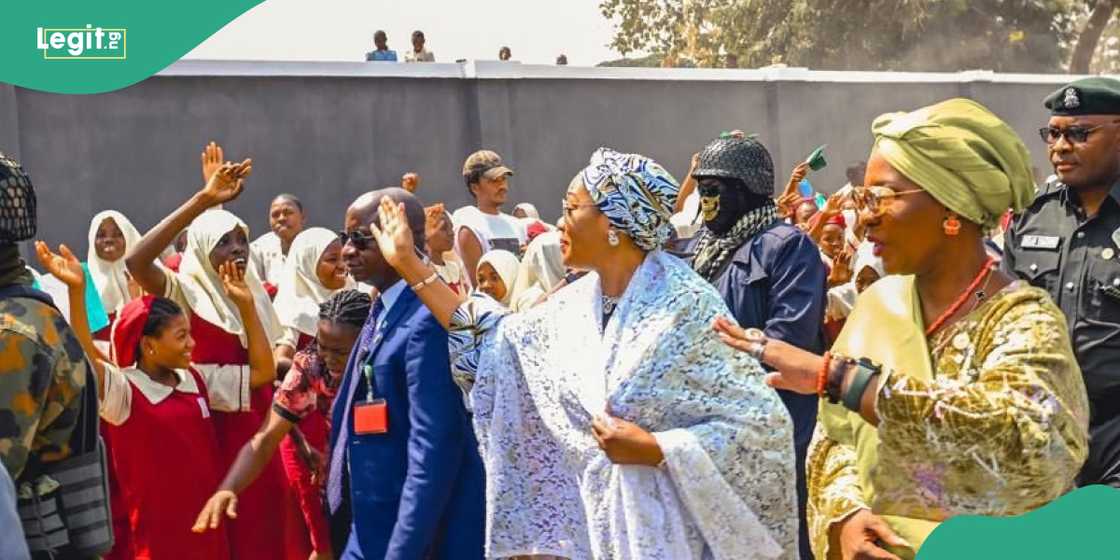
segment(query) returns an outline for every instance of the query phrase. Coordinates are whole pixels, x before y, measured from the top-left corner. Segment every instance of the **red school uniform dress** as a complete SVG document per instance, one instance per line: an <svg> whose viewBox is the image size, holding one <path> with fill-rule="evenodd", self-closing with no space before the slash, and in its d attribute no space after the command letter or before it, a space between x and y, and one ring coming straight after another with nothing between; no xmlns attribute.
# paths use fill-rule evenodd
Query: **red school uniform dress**
<svg viewBox="0 0 1120 560"><path fill-rule="evenodd" d="M286 558L284 536L288 531L289 515L294 509L294 499L289 492L280 457L274 457L266 466L257 479L239 495L238 518L228 523L234 560L278 560ZM242 448L261 427L271 406L272 389L269 384L250 391L246 372L241 397L243 405L238 412L214 412L214 418L223 473L227 472ZM240 371L248 371L248 354L238 337L191 313L190 318L191 334L196 343L192 353L192 362L199 371L213 375L232 375Z"/></svg>
<svg viewBox="0 0 1120 560"><path fill-rule="evenodd" d="M133 368L121 369L106 363L105 394L101 407L101 414L113 439L112 460L121 483L122 499L127 514L129 539L114 549L114 556L147 560L171 560L189 557L222 560L230 558L229 540L224 528L199 534L191 532L195 519L221 480L218 447L207 384L197 372L178 370L179 383L175 388L157 383L140 370Z"/></svg>

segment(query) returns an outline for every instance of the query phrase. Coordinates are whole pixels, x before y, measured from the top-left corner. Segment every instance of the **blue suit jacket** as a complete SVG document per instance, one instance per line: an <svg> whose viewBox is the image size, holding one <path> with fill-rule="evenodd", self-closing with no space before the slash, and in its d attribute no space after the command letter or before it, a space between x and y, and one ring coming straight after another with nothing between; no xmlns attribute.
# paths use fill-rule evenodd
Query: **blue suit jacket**
<svg viewBox="0 0 1120 560"><path fill-rule="evenodd" d="M368 559L483 558L485 493L484 472L473 431L460 393L450 374L446 332L410 289L406 288L386 315L378 335L369 337L376 327L369 319L351 355L332 414L331 446L347 445L349 507L355 528L362 553ZM376 398L385 399L388 409L388 433L361 435L353 434L353 414L345 415L350 426L348 441L338 441L345 411L366 400L366 383L363 375L351 400L345 393L354 375L361 375L363 364L372 363Z"/></svg>

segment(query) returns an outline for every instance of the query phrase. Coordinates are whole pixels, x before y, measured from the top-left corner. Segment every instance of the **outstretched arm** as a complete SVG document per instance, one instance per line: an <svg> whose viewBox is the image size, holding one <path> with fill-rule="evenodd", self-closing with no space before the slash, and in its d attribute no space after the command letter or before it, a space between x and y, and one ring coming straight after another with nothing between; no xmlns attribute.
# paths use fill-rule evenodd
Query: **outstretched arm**
<svg viewBox="0 0 1120 560"><path fill-rule="evenodd" d="M52 253L44 241L35 241L35 249L39 262L48 272L66 285L68 289L68 298L71 311L70 325L94 369L97 379L99 400L104 400L104 362L110 361L94 345L85 309L85 274L80 262L65 244L59 246L59 254Z"/></svg>
<svg viewBox="0 0 1120 560"><path fill-rule="evenodd" d="M244 179L248 177L252 169L252 163L249 158L238 164L226 163L213 172L203 188L143 236L126 257L126 265L133 278L149 293L161 295L165 293L166 284L164 273L156 263L162 251L173 242L177 235L205 210L212 207L235 199L244 188Z"/></svg>
<svg viewBox="0 0 1120 560"><path fill-rule="evenodd" d="M403 204L397 205L390 198L384 197L378 210L381 226L371 223L370 228L384 257L398 272L405 281L413 286L424 283L423 287L416 289L416 294L445 329L449 328L452 316L464 301L440 280L432 268L423 262L416 253L414 246L414 238L405 216ZM473 235L467 230L459 233L469 235L473 240Z"/></svg>
<svg viewBox="0 0 1120 560"><path fill-rule="evenodd" d="M255 481L274 455L280 443L295 424L279 415L274 408L270 414L265 424L241 449L225 478L200 512L192 529L196 533L202 533L209 529L218 529L224 514L233 520L237 517L237 495Z"/></svg>

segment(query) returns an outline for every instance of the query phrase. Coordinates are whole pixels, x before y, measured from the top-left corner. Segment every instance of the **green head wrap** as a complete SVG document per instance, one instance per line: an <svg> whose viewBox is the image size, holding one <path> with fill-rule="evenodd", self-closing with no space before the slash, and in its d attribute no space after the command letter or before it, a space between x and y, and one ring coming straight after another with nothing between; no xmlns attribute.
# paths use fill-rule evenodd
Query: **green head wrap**
<svg viewBox="0 0 1120 560"><path fill-rule="evenodd" d="M1018 135L1002 120L986 108L972 100L958 98L945 101L907 113L891 113L882 115L873 122L872 129L878 153L897 170L925 190L939 202L965 219L989 228L997 225L999 217L1009 208L1017 212L1030 203L1036 192L1031 171L1029 153Z"/></svg>

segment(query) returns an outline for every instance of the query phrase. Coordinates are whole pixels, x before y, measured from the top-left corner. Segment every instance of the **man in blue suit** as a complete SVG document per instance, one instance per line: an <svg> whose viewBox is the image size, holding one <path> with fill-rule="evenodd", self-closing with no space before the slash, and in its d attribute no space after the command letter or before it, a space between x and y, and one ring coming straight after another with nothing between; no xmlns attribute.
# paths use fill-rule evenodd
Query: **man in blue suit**
<svg viewBox="0 0 1120 560"><path fill-rule="evenodd" d="M450 374L446 332L382 256L368 226L378 220L376 209L383 195L404 204L410 225L417 234L416 246L422 249L425 218L421 203L404 189L390 188L361 195L346 212L342 255L354 279L375 285L381 297L376 301L349 360L332 412L331 455L327 494L333 525L349 526L349 535L338 544L343 559L467 559L483 557L484 521L484 471L473 432L461 395Z"/></svg>

